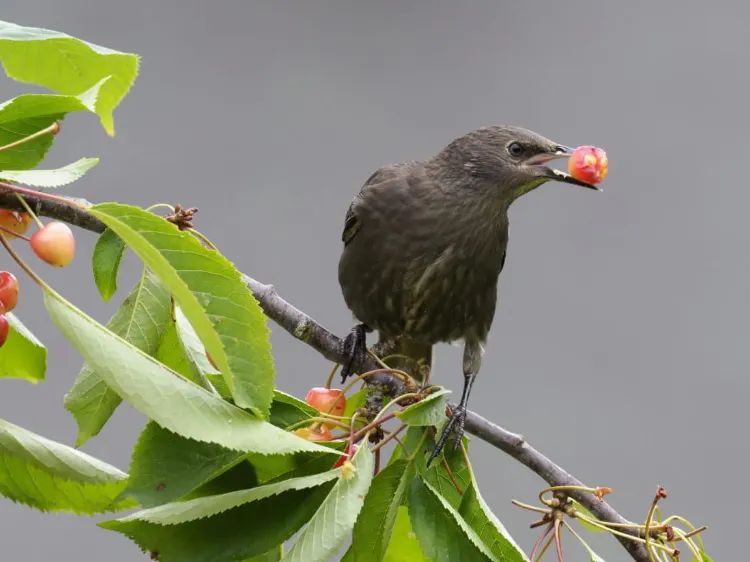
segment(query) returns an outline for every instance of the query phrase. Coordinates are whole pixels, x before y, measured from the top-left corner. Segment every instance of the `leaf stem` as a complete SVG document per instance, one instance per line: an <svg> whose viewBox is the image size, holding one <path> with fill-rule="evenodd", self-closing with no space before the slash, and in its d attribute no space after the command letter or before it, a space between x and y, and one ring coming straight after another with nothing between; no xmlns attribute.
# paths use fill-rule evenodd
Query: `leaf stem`
<svg viewBox="0 0 750 562"><path fill-rule="evenodd" d="M551 513L548 509L541 508L528 504L527 504L514 499L510 501L514 505L521 508L535 512L547 515Z"/></svg>
<svg viewBox="0 0 750 562"><path fill-rule="evenodd" d="M5 145L0 146L0 152L11 149L47 134L55 135L59 132L60 126L58 121L54 121L52 124L45 128L37 131L27 136Z"/></svg>
<svg viewBox="0 0 750 562"><path fill-rule="evenodd" d="M536 555L537 551L546 537L552 530L552 524L550 523L545 530L539 537L532 547L529 558L531 562L534 562L539 559Z"/></svg>
<svg viewBox="0 0 750 562"><path fill-rule="evenodd" d="M397 439L397 435L407 427L407 424L402 424L396 429L386 435L383 440L382 440L371 449L374 451L378 451L385 445L392 440Z"/></svg>
<svg viewBox="0 0 750 562"><path fill-rule="evenodd" d="M217 247L209 238L199 231L198 231L193 228L186 229L193 235L204 243L208 248L213 250L218 251Z"/></svg>
<svg viewBox="0 0 750 562"><path fill-rule="evenodd" d="M556 552L558 558L558 562L564 562L564 558L562 546L560 530L561 528L561 518L555 518L554 523L554 527L553 536L555 544Z"/></svg>

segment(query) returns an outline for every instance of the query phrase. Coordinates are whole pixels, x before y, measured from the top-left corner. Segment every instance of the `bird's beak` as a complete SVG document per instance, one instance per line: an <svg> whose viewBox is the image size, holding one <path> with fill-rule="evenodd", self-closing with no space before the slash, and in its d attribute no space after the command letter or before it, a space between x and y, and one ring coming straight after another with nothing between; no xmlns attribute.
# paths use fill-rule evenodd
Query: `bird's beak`
<svg viewBox="0 0 750 562"><path fill-rule="evenodd" d="M537 167L542 175L550 179L599 191L601 191L597 186L577 179L565 172L546 166L546 163L556 159L566 158L573 154L574 149L564 145L556 145L553 151L535 155L524 161L524 165Z"/></svg>

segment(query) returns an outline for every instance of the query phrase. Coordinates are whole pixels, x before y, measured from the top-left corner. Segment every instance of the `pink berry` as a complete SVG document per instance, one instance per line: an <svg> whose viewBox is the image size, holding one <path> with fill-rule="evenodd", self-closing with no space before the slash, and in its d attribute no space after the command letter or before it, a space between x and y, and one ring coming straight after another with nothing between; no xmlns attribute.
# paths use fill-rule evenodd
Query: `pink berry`
<svg viewBox="0 0 750 562"><path fill-rule="evenodd" d="M64 223L55 221L47 224L31 236L31 246L35 254L41 259L52 266L59 267L63 267L69 264L73 259L75 255L75 240L71 229Z"/></svg>

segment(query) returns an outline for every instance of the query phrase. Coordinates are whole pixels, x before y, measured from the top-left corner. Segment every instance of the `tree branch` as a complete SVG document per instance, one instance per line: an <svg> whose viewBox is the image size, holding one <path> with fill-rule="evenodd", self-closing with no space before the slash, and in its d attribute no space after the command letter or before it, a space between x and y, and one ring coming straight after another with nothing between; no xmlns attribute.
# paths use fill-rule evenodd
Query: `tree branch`
<svg viewBox="0 0 750 562"><path fill-rule="evenodd" d="M282 298L271 285L263 284L248 276L242 277L259 302L266 315L294 337L313 348L330 361L341 362L343 358L343 341L306 314ZM523 436L506 430L473 412L468 412L465 427L466 431L503 451L529 468L552 486L582 486L583 483L526 442ZM102 232L105 226L80 206L87 206L88 202L78 199L70 199L78 205L68 206L60 202L47 200L40 196L23 196L38 214L66 222L94 232ZM606 502L598 499L591 494L572 492L568 494L578 501L603 521L613 523L627 523L628 521ZM649 562L649 558L642 544L622 538L617 538L636 562ZM0 208L23 210L14 193L0 186ZM372 381L393 387L401 384L400 378L384 373L372 377ZM380 366L373 360L368 360L362 368L375 369Z"/></svg>

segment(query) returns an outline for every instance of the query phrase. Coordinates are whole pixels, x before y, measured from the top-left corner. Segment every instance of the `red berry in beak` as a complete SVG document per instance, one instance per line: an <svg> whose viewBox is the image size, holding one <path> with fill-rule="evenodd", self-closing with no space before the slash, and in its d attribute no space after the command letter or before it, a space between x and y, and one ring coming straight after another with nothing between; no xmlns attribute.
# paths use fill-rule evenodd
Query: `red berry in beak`
<svg viewBox="0 0 750 562"><path fill-rule="evenodd" d="M570 174L577 179L592 184L600 183L606 177L608 170L608 159L605 151L600 148L592 146L580 146L575 149L568 162L568 169Z"/></svg>

